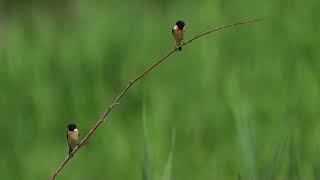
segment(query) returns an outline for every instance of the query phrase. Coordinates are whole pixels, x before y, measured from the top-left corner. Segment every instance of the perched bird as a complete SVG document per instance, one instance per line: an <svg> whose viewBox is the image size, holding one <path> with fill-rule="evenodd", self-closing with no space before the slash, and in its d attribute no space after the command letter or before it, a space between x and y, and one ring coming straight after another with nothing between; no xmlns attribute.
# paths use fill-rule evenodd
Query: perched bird
<svg viewBox="0 0 320 180"><path fill-rule="evenodd" d="M73 150L73 148L77 145L78 145L77 141L78 143L79 132L75 124L73 123L72 123L67 126L68 129L67 134L67 140L69 148L69 156Z"/></svg>
<svg viewBox="0 0 320 180"><path fill-rule="evenodd" d="M176 46L180 52L182 49L181 45L182 46L184 42L183 43L184 30L185 22L181 20L179 20L179 22L178 20L172 29L172 34L176 42Z"/></svg>

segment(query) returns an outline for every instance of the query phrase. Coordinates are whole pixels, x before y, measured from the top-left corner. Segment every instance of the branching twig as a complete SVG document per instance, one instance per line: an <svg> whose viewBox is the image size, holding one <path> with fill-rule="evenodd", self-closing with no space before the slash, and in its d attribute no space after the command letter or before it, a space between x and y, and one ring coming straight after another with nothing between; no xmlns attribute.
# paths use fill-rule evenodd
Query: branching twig
<svg viewBox="0 0 320 180"><path fill-rule="evenodd" d="M52 175L51 174L50 180L54 180L57 175L61 172L64 167L69 161L74 154L84 145L87 144L88 140L91 136L96 130L105 120L105 119L109 114L116 106L120 104L119 102L121 99L127 92L131 86L141 79L152 70L155 68L164 61L170 56L175 53L178 49L176 48L152 65L139 75L133 80L130 81L126 87L116 98L108 108L89 132L73 150L70 155L66 156L62 163L59 166ZM262 20L264 18L258 18L260 19L256 19L244 21L217 28L211 30L204 33L198 35L188 41L185 42L181 47L185 46L193 41L197 39L213 32L223 30L223 29L238 25L249 23Z"/></svg>

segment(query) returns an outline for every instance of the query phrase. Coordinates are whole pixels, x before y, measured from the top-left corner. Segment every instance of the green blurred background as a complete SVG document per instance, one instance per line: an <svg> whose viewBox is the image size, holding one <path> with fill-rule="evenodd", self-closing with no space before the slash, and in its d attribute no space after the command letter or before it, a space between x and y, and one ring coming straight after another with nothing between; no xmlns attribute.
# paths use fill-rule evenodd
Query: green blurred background
<svg viewBox="0 0 320 180"><path fill-rule="evenodd" d="M1 0L0 6L0 135L2 140L0 148L0 179L47 179L67 154L66 127L69 122L75 122L84 136L128 82L174 47L175 43L171 35L171 28L179 18L187 21L185 40L209 29L252 18L265 17L264 21L235 27L212 34L193 42L135 85L103 124L91 138L91 143L82 148L56 179L133 179L155 180L236 179L240 173L241 179L264 180L320 179L320 125L319 121L320 91L320 45L319 0L276 0L262 1L246 0L238 1L212 0L184 1L180 0L126 1L73 0L43 1Z"/></svg>

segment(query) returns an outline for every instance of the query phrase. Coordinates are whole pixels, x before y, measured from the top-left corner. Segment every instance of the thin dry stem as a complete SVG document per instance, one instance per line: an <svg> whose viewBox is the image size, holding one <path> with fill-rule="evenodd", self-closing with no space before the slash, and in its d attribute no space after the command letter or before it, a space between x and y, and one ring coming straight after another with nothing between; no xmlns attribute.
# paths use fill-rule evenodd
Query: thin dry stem
<svg viewBox="0 0 320 180"><path fill-rule="evenodd" d="M107 109L99 119L97 122L89 132L73 150L70 155L67 155L63 161L51 176L49 180L54 180L60 173L64 167L78 150L84 145L87 144L88 140L96 130L105 120L105 119L109 114L116 106L120 104L120 102L121 98L125 95L131 86L141 79L151 71L161 64L164 61L178 50L176 47L175 49L171 51L155 63L148 68L134 79L135 80L130 80L128 84L124 90L120 93ZM188 41L185 42L181 47L185 46L193 41L197 39L213 32L218 31L234 26L253 22L262 20L264 18L258 18L260 19L256 19L244 21L217 28L211 30L204 33L198 35Z"/></svg>

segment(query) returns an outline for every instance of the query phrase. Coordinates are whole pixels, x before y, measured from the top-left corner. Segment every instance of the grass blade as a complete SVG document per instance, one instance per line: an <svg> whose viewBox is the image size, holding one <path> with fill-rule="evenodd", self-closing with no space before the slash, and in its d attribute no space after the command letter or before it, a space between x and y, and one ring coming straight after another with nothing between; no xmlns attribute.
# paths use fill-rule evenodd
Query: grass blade
<svg viewBox="0 0 320 180"><path fill-rule="evenodd" d="M176 136L175 128L173 128L172 133L171 146L170 151L166 165L162 176L161 180L171 180L172 174L172 167L174 151L175 140Z"/></svg>
<svg viewBox="0 0 320 180"><path fill-rule="evenodd" d="M145 101L143 101L143 106L142 110L143 118L142 116L143 122L144 140L144 151L143 168L143 173L142 171L143 176L143 180L151 180L150 175L149 155L148 138L148 132L146 116L146 108Z"/></svg>
<svg viewBox="0 0 320 180"><path fill-rule="evenodd" d="M275 179L276 171L277 170L280 168L281 162L285 149L287 145L288 141L289 138L287 137L284 141L283 143L279 144L278 148L275 154L272 161L267 169L265 176L264 175L264 180L273 180Z"/></svg>

